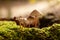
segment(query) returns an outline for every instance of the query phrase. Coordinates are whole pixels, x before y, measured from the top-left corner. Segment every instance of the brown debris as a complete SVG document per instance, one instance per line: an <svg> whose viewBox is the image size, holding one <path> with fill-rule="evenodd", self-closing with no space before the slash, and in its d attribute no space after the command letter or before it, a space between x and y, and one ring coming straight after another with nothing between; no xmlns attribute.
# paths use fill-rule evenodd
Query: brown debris
<svg viewBox="0 0 60 40"><path fill-rule="evenodd" d="M38 27L39 23L39 19L41 16L41 15L37 10L33 10L29 16L28 18L23 18L22 16L18 17L17 17L13 20L19 21L19 23L18 21L19 25L21 25L25 27Z"/></svg>

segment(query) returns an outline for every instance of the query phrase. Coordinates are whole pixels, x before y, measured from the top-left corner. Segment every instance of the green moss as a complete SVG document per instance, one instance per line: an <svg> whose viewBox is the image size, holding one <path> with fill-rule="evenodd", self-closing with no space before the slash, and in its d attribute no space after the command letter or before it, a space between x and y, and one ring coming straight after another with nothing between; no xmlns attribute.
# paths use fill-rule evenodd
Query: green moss
<svg viewBox="0 0 60 40"><path fill-rule="evenodd" d="M42 29L36 28L27 28L20 26L18 26L15 22L11 21L0 21L0 40L29 40L27 39L32 40L60 40L60 24L53 24L52 26L43 28Z"/></svg>

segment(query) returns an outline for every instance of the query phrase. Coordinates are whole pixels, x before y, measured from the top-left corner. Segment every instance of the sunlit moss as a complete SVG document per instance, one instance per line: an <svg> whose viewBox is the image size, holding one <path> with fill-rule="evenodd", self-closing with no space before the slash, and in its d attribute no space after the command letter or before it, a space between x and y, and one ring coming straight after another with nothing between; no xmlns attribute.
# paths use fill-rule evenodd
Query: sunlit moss
<svg viewBox="0 0 60 40"><path fill-rule="evenodd" d="M29 40L27 39L32 40L60 40L60 24L54 24L51 26L40 29L38 28L28 28L17 25L15 22L11 21L0 21L0 40Z"/></svg>

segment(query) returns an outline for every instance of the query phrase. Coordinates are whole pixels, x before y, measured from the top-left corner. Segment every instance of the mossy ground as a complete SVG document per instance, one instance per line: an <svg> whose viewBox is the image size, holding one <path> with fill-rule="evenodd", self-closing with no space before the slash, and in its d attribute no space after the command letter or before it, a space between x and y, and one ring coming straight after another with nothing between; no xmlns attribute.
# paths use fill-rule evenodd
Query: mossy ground
<svg viewBox="0 0 60 40"><path fill-rule="evenodd" d="M11 21L0 21L0 40L60 40L60 24L54 24L51 26L40 29L38 28L27 28L17 25L15 22Z"/></svg>

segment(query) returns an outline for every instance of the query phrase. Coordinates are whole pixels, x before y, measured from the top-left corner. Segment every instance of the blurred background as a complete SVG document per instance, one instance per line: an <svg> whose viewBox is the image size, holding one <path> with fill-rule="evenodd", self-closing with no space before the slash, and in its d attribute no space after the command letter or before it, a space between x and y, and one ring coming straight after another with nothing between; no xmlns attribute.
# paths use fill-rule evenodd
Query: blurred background
<svg viewBox="0 0 60 40"><path fill-rule="evenodd" d="M29 15L33 10L37 10L43 14L47 14L45 13L50 12L59 13L56 15L60 14L60 0L0 0L0 18L11 18L21 16L25 17L29 16Z"/></svg>

